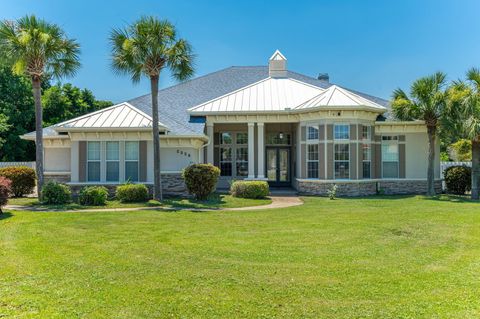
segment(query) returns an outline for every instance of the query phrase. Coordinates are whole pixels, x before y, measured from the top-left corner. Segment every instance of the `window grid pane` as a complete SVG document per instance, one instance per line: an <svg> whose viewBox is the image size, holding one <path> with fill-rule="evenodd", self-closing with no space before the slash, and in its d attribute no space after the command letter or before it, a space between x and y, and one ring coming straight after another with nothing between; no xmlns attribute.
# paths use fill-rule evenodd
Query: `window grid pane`
<svg viewBox="0 0 480 319"><path fill-rule="evenodd" d="M309 161L307 164L307 174L308 178L318 178L318 161Z"/></svg>
<svg viewBox="0 0 480 319"><path fill-rule="evenodd" d="M137 161L139 158L139 143L136 141L129 141L125 142L125 160L128 161L132 160L133 161Z"/></svg>
<svg viewBox="0 0 480 319"><path fill-rule="evenodd" d="M232 144L232 137L231 133L225 132L224 132L220 134L220 144L228 144L226 145Z"/></svg>
<svg viewBox="0 0 480 319"><path fill-rule="evenodd" d="M106 163L106 181L119 181L119 162L117 161L110 161Z"/></svg>
<svg viewBox="0 0 480 319"><path fill-rule="evenodd" d="M118 161L119 159L119 142L106 142L106 159L107 161L112 160Z"/></svg>
<svg viewBox="0 0 480 319"><path fill-rule="evenodd" d="M308 126L307 137L308 140L318 140L319 136L319 131L318 127Z"/></svg>
<svg viewBox="0 0 480 319"><path fill-rule="evenodd" d="M100 142L88 142L87 145L87 159L90 160L100 160Z"/></svg>
<svg viewBox="0 0 480 319"><path fill-rule="evenodd" d="M362 139L366 140L370 140L371 138L371 127L369 126L363 126L362 129Z"/></svg>
<svg viewBox="0 0 480 319"><path fill-rule="evenodd" d="M236 138L236 144L243 145L248 144L248 133L237 133Z"/></svg>
<svg viewBox="0 0 480 319"><path fill-rule="evenodd" d="M89 161L87 164L87 171L88 169L87 176L87 180L90 182L99 182L100 180L100 161Z"/></svg>
<svg viewBox="0 0 480 319"><path fill-rule="evenodd" d="M133 182L137 182L138 180L139 171L138 166L138 161L127 161L129 162L125 162L125 179Z"/></svg>
<svg viewBox="0 0 480 319"><path fill-rule="evenodd" d="M337 140L347 140L349 139L350 127L348 124L339 124L334 126L334 139Z"/></svg>

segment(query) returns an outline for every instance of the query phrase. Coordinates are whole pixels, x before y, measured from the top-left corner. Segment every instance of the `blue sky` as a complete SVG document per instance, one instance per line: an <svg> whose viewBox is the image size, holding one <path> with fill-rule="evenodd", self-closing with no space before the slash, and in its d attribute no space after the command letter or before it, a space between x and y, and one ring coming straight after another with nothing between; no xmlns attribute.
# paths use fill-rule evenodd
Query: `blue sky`
<svg viewBox="0 0 480 319"><path fill-rule="evenodd" d="M31 13L62 26L70 37L78 39L82 48L81 60L82 68L74 78L63 80L91 89L98 98L111 100L117 102L148 93L149 87L147 80L135 85L128 78L114 75L109 66L108 34L112 27L121 27L143 15L154 15L168 19L176 25L181 35L191 42L197 55L197 77L232 65L266 65L268 58L278 48L287 57L289 69L312 76L322 72L328 72L333 83L388 99L396 87L407 88L414 79L439 70L446 72L451 80L462 77L466 70L473 66L480 67L480 1L428 1L370 1L366 0L322 1L179 1L143 0L130 1L84 0L80 1L50 0L1 0L0 5L0 19L14 19ZM175 83L167 74L162 74L161 87L169 86Z"/></svg>

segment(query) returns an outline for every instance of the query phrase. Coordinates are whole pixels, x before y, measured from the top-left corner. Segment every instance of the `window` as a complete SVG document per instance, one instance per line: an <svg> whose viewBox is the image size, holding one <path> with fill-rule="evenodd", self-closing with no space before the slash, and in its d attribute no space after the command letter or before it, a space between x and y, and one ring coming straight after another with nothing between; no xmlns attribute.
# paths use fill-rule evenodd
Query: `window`
<svg viewBox="0 0 480 319"><path fill-rule="evenodd" d="M220 148L220 164L221 176L232 176L232 148L228 147L229 148Z"/></svg>
<svg viewBox="0 0 480 319"><path fill-rule="evenodd" d="M139 179L139 143L136 141L126 141L125 144L125 179L136 183Z"/></svg>
<svg viewBox="0 0 480 319"><path fill-rule="evenodd" d="M362 139L365 140L371 140L371 127L369 126L362 126Z"/></svg>
<svg viewBox="0 0 480 319"><path fill-rule="evenodd" d="M399 162L398 164L399 159L398 148L398 136L382 136L382 143L381 147L382 155L382 178L399 178Z"/></svg>
<svg viewBox="0 0 480 319"><path fill-rule="evenodd" d="M119 181L119 142L106 142L106 181Z"/></svg>
<svg viewBox="0 0 480 319"><path fill-rule="evenodd" d="M243 177L248 176L248 133L244 132L220 132L219 145L217 145L219 157L219 167L221 171L221 176L234 176Z"/></svg>
<svg viewBox="0 0 480 319"><path fill-rule="evenodd" d="M334 173L335 179L349 179L349 144L334 144Z"/></svg>
<svg viewBox="0 0 480 319"><path fill-rule="evenodd" d="M239 176L247 176L248 174L248 148L246 147L238 147L240 148L236 148L236 175Z"/></svg>
<svg viewBox="0 0 480 319"><path fill-rule="evenodd" d="M310 178L318 178L319 174L318 170L319 164L318 159L319 161L319 153L318 144L311 144L307 145L307 177Z"/></svg>
<svg viewBox="0 0 480 319"><path fill-rule="evenodd" d="M369 144L362 144L363 160L362 164L363 170L363 177L364 179L368 179L371 178L371 145Z"/></svg>
<svg viewBox="0 0 480 319"><path fill-rule="evenodd" d="M279 132L281 133L268 133L267 136L267 140L266 144L269 145L290 145L291 141L291 135L287 133L283 133Z"/></svg>
<svg viewBox="0 0 480 319"><path fill-rule="evenodd" d="M349 124L337 124L335 125L334 126L334 139L337 140L349 140L350 127Z"/></svg>
<svg viewBox="0 0 480 319"><path fill-rule="evenodd" d="M230 133L225 132L220 134L220 144L224 145L228 145L232 144L232 134Z"/></svg>
<svg viewBox="0 0 480 319"><path fill-rule="evenodd" d="M100 182L100 159L101 161L100 152L100 142L87 142L87 181L92 182Z"/></svg>
<svg viewBox="0 0 480 319"><path fill-rule="evenodd" d="M319 136L319 131L318 127L310 126L308 126L307 131L307 139L310 140L318 140Z"/></svg>
<svg viewBox="0 0 480 319"><path fill-rule="evenodd" d="M237 133L236 136L236 144L241 145L247 145L248 143L248 133Z"/></svg>

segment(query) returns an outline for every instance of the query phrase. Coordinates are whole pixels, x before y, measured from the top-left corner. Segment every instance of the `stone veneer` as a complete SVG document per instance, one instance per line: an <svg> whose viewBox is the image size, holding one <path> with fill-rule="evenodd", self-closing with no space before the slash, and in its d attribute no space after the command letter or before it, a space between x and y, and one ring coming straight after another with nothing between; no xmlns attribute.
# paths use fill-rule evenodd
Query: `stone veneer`
<svg viewBox="0 0 480 319"><path fill-rule="evenodd" d="M53 174L49 173L51 174L45 174L44 177L44 182L51 181L55 181L59 183L66 183L70 182L70 174Z"/></svg>
<svg viewBox="0 0 480 319"><path fill-rule="evenodd" d="M346 181L336 181L314 180L297 180L297 190L300 194L309 195L328 195L327 191L337 184L337 196L343 196L347 197L375 195L379 193L388 195L407 194L426 194L427 182L426 180L378 180ZM435 188L437 193L442 193L442 182L439 180L435 180Z"/></svg>

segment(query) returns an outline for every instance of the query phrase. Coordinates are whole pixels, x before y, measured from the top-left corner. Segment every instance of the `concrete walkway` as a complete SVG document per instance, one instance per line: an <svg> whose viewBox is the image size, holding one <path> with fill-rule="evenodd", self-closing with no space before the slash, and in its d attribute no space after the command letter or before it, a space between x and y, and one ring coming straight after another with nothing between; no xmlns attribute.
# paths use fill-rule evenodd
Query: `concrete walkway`
<svg viewBox="0 0 480 319"><path fill-rule="evenodd" d="M13 210L33 211L40 212L117 212L140 211L150 210L167 211L180 211L178 210L187 211L203 212L214 211L244 211L259 210L283 208L302 205L303 201L297 196L270 196L272 203L266 205L232 208L198 208L176 207L137 207L115 208L105 208L83 209L70 210L39 208L29 206L15 205L8 205L4 207L4 211Z"/></svg>

